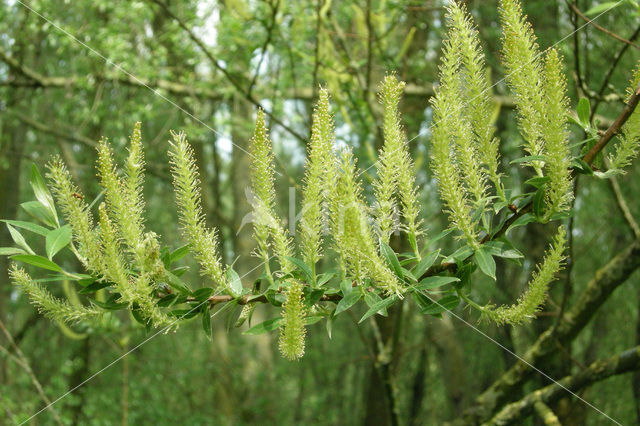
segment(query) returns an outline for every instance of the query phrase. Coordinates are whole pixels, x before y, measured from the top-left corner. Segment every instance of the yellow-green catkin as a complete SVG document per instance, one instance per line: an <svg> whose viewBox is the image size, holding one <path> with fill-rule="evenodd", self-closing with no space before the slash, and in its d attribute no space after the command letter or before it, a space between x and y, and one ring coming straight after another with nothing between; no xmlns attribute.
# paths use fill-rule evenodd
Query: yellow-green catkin
<svg viewBox="0 0 640 426"><path fill-rule="evenodd" d="M551 49L547 54L544 73L544 97L546 106L545 113L546 124L542 130L542 136L544 141L545 163L544 171L549 180L546 186L547 209L545 215L546 220L550 219L553 214L566 211L570 208L571 201L573 197L571 190L572 184L570 169L569 133L567 119L569 111L569 101L566 95L566 85L562 69L562 61L555 49Z"/></svg>
<svg viewBox="0 0 640 426"><path fill-rule="evenodd" d="M93 218L87 204L83 201L84 197L78 187L74 184L67 168L59 157L55 157L48 165L48 177L50 181L54 197L72 231L73 238L80 260L88 271L100 275L104 269L100 239L93 227Z"/></svg>
<svg viewBox="0 0 640 426"><path fill-rule="evenodd" d="M383 107L383 125L384 143L377 163L378 177L374 184L377 207L375 211L379 237L384 243L388 243L392 232L397 225L394 220L396 208L396 196L400 199L405 226L412 248L418 253L416 239L419 232L420 222L418 218L420 212L415 185L415 172L413 162L409 153L408 144L401 123L401 119L398 106L405 86L404 82L398 80L394 73L385 77L380 87L379 100Z"/></svg>
<svg viewBox="0 0 640 426"><path fill-rule="evenodd" d="M624 168L628 167L637 156L640 149L640 108L636 108L623 127L619 136L620 141L616 146L614 152L608 156L610 165L610 169L618 173L624 173ZM637 91L640 90L640 62L634 73L627 95L627 103L630 97Z"/></svg>
<svg viewBox="0 0 640 426"><path fill-rule="evenodd" d="M336 181L331 195L330 210L331 231L335 244L335 248L340 257L342 265L358 280L368 278L379 288L389 294L402 294L402 288L397 278L387 266L378 252L371 227L368 222L368 210L362 198L360 182L356 179L356 167L354 158L350 150L345 150L340 157Z"/></svg>
<svg viewBox="0 0 640 426"><path fill-rule="evenodd" d="M444 41L443 53L440 66L440 83L431 101L433 109L433 123L431 127L431 167L438 184L440 195L452 226L461 232L468 245L474 248L479 246L478 235L472 220L472 210L465 186L475 194L476 201L484 192L484 186L477 174L475 176L471 169L478 170L473 161L472 148L468 147L472 132L470 124L462 114L465 106L460 94L462 85L460 71L459 38L454 30L450 30L448 39ZM467 155L461 157L466 151Z"/></svg>
<svg viewBox="0 0 640 426"><path fill-rule="evenodd" d="M285 292L285 302L283 303L281 312L282 320L280 327L279 348L282 355L289 360L296 360L300 358L304 355L305 347L305 336L306 332L305 323L306 308L305 310L302 288L302 284L296 280L292 280Z"/></svg>
<svg viewBox="0 0 640 426"><path fill-rule="evenodd" d="M156 327L173 324L175 322L158 308L152 294L153 288L149 273L142 272L138 275L134 275L127 269L127 265L122 254L116 228L108 216L107 208L103 202L99 207L100 226L102 242L104 249L104 267L103 276L115 284L116 290L121 294L121 303L127 303L131 308L136 304L143 317L147 319Z"/></svg>
<svg viewBox="0 0 640 426"><path fill-rule="evenodd" d="M525 141L525 150L531 155L542 155L544 144L542 136L544 122L541 118L544 112L543 87L543 67L539 58L540 54L537 42L531 25L523 14L519 0L500 0L500 11L503 33L503 42L502 55L506 73L506 80L513 93L518 113L520 129ZM535 161L531 163L539 172L540 166L539 162Z"/></svg>
<svg viewBox="0 0 640 426"><path fill-rule="evenodd" d="M9 275L13 283L21 289L28 297L31 303L35 305L41 314L50 319L64 323L72 324L82 321L93 321L98 320L103 313L93 307L79 306L73 306L67 302L54 297L50 292L36 282L21 268L14 264L12 264L9 270Z"/></svg>
<svg viewBox="0 0 640 426"><path fill-rule="evenodd" d="M225 272L226 268L222 264L219 253L216 230L206 227L202 207L199 176L193 150L188 142L184 133L179 133L172 133L173 140L170 144L169 154L179 219L183 235L189 243L195 258L200 265L201 274L210 277L216 285L217 291L231 291Z"/></svg>
<svg viewBox="0 0 640 426"><path fill-rule="evenodd" d="M498 169L500 159L499 152L499 141L494 135L494 107L491 102L490 70L486 67L485 60L478 34L471 16L468 12L464 3L452 2L448 7L449 27L457 34L460 59L462 66L461 73L465 83L463 91L467 103L465 110L472 129L473 144L477 147L478 157L482 163L500 199L506 200L503 187Z"/></svg>
<svg viewBox="0 0 640 426"><path fill-rule="evenodd" d="M516 304L509 306L501 306L496 308L492 306L487 306L482 309L483 315L499 324L520 324L531 320L540 309L546 299L549 286L555 278L558 272L562 269L565 258L564 252L566 248L566 231L564 227L560 226L551 246L547 251L542 264L537 266L537 269L528 285L528 287L524 294L520 296Z"/></svg>
<svg viewBox="0 0 640 426"><path fill-rule="evenodd" d="M334 134L334 127L330 107L328 90L321 88L319 94L319 99L314 112L311 135L306 166L302 199L302 206L301 219L299 224L300 240L300 248L303 260L313 273L315 279L316 262L322 257L322 236L328 188L327 183L333 180L331 176L333 169L332 164L334 160L333 146Z"/></svg>
<svg viewBox="0 0 640 426"><path fill-rule="evenodd" d="M251 166L251 180L254 199L252 199L254 220L254 236L258 244L259 255L267 266L269 257L268 253L269 237L273 243L274 251L279 261L282 275L294 271L293 263L287 258L293 256L292 242L288 232L275 212L275 199L273 155L272 147L265 121L265 112L259 109L257 115L255 130L250 144Z"/></svg>

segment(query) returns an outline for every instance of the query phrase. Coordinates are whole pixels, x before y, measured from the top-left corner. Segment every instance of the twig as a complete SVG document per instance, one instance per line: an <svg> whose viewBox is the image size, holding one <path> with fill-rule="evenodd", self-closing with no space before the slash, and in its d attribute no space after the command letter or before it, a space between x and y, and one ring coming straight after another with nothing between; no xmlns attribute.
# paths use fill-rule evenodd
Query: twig
<svg viewBox="0 0 640 426"><path fill-rule="evenodd" d="M19 347L15 343L11 334L6 327L4 323L0 319L0 328L5 336L14 349L16 356L22 361L18 364L23 368L30 378L39 395L44 402L46 406L45 408L51 413L55 421L58 425L63 426L63 424L57 413L52 406L51 402L45 393L41 385L30 366L27 359Z"/></svg>
<svg viewBox="0 0 640 426"><path fill-rule="evenodd" d="M545 403L539 400L534 403L534 408L536 412L539 416L545 425L550 426L562 426L558 418L555 414Z"/></svg>
<svg viewBox="0 0 640 426"><path fill-rule="evenodd" d="M592 115L595 115L603 99L603 95L608 85L611 78L621 59L629 48L631 45L624 44L613 59L610 66L606 73L602 83L596 95L596 101L592 109ZM640 34L640 27L639 25L629 39L632 41L636 39Z"/></svg>
<svg viewBox="0 0 640 426"><path fill-rule="evenodd" d="M640 238L640 227L635 220L623 195L617 179L614 175L608 180L613 192L615 196L616 202L618 207L622 213L626 221L633 233L636 238Z"/></svg>
<svg viewBox="0 0 640 426"><path fill-rule="evenodd" d="M255 106L262 109L268 115L272 121L276 123L301 142L305 142L305 137L300 134L283 122L270 111L263 107L261 103L254 98L252 94L245 90L231 73L226 68L222 66L220 62L213 54L200 38L197 37L190 27L171 10L165 3L160 0L148 0L158 5L186 32L189 37L200 49L216 69L218 69L237 91L245 97L245 99Z"/></svg>
<svg viewBox="0 0 640 426"><path fill-rule="evenodd" d="M585 21L591 25L595 28L609 36L617 40L633 47L640 50L640 46L633 42L624 38L601 26L596 23L583 14L574 3L569 3L570 8L579 16Z"/></svg>
<svg viewBox="0 0 640 426"><path fill-rule="evenodd" d="M563 378L558 382L565 388L570 389L574 392L615 375L623 374L640 368L640 345L610 358L592 363L589 368L574 375ZM557 384L553 384L532 392L516 402L507 405L495 416L491 419L490 424L510 424L516 422L532 412L535 403L541 401L547 404L555 402L564 395L565 390Z"/></svg>
<svg viewBox="0 0 640 426"><path fill-rule="evenodd" d="M621 129L634 111L640 100L640 85L639 83L633 94L625 105L622 111L611 126L606 131L599 140L587 153L583 158L583 161L590 165L598 154Z"/></svg>

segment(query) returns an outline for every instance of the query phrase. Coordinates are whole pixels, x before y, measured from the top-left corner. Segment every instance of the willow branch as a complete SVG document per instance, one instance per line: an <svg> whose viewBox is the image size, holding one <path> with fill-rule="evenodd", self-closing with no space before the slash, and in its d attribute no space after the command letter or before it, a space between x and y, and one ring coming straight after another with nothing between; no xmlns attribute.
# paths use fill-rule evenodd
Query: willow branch
<svg viewBox="0 0 640 426"><path fill-rule="evenodd" d="M640 238L640 227L635 220L627 203L623 195L619 184L617 178L614 176L608 179L610 185L614 193L617 205L631 230L636 238Z"/></svg>
<svg viewBox="0 0 640 426"><path fill-rule="evenodd" d="M609 296L640 267L640 240L636 240L596 272L571 309L566 313L564 321L556 327L552 326L540 335L536 341L521 357L523 361L519 361L495 381L492 385L476 398L474 405L466 410L458 423L465 424L475 424L489 419L492 414L509 399L535 371L529 365L538 365L556 354L558 342L562 344L572 341L589 322Z"/></svg>
<svg viewBox="0 0 640 426"><path fill-rule="evenodd" d="M590 165L595 158L610 141L621 129L622 127L630 117L636 108L640 99L640 85L639 83L633 94L625 105L622 111L612 124L606 131L599 140L587 153L583 158L583 161Z"/></svg>
<svg viewBox="0 0 640 426"><path fill-rule="evenodd" d="M248 101L255 106L263 110L269 117L272 121L280 126L297 139L304 143L306 138L297 132L278 118L270 111L263 107L261 103L255 99L251 93L244 89L234 76L227 70L213 54L200 38L196 36L190 27L181 19L163 2L159 0L148 0L160 6L186 33L189 37L200 49L209 60L215 68L221 72L227 81Z"/></svg>
<svg viewBox="0 0 640 426"><path fill-rule="evenodd" d="M11 334L6 327L4 323L0 319L0 328L13 348L17 357L21 361L17 363L24 369L46 406L45 408L49 411L58 425L62 426L63 424L57 413L52 406L51 402L45 393L42 386L30 366L27 359L22 351L16 344Z"/></svg>
<svg viewBox="0 0 640 426"><path fill-rule="evenodd" d="M620 36L613 32L599 25L592 20L585 16L574 3L569 2L569 5L574 12L582 19L591 25L598 30L611 37L617 40L635 48L640 50L640 45L637 44Z"/></svg>
<svg viewBox="0 0 640 426"><path fill-rule="evenodd" d="M538 399L533 405L534 409L544 424L548 426L562 426L558 418L555 414L545 403Z"/></svg>
<svg viewBox="0 0 640 426"><path fill-rule="evenodd" d="M540 401L547 405L567 395L565 388L570 390L574 393L593 384L613 376L633 371L640 368L640 346L637 346L605 360L600 360L593 363L586 369L574 375L565 377L558 382L561 386L557 384L552 384L531 393L520 400L504 407L489 423L503 425L512 424L519 421L531 413L536 402Z"/></svg>

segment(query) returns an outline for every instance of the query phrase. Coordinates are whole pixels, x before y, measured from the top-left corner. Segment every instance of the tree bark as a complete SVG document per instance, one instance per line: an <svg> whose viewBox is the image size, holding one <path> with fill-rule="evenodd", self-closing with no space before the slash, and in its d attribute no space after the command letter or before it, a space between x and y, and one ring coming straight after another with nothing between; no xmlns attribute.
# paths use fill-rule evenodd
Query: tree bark
<svg viewBox="0 0 640 426"><path fill-rule="evenodd" d="M588 323L601 306L618 286L622 284L640 265L640 240L636 240L597 271L594 278L588 283L587 287L575 304L566 314L562 322L556 329L550 328L540 335L536 342L530 347L522 357L528 364L538 365L553 355L557 349L557 343L564 344L573 340ZM458 423L467 424L476 424L489 419L493 413L511 399L512 395L520 389L523 383L529 379L536 372L526 363L519 361L492 384L489 388L476 398L474 405L467 409Z"/></svg>

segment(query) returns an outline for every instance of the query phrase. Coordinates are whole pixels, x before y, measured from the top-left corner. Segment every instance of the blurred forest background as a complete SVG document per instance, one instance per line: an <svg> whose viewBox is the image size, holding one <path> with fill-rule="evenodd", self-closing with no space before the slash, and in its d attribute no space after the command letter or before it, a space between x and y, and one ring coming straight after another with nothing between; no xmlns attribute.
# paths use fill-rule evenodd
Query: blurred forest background
<svg viewBox="0 0 640 426"><path fill-rule="evenodd" d="M172 246L180 245L173 199L166 149L170 129L184 130L195 147L202 180L207 221L220 230L227 264L237 258L236 269L242 276L257 265L250 228L240 226L249 209L245 191L249 184L247 149L257 106L266 109L277 156L279 213L286 218L292 188L299 189L312 108L321 84L331 91L339 143L353 146L362 170L374 163L381 140L381 108L376 98L377 83L391 70L408 83L401 109L417 168L427 234L434 236L447 227L428 165L430 108L443 34L444 2L436 0L289 1L285 0L116 1L4 0L0 2L0 218L25 218L18 204L31 198L27 175L32 161L42 169L53 154L60 153L90 200L97 195L94 163L98 138L108 136L121 158L134 122L141 120L149 172L145 190L148 207L147 225ZM34 419L34 424L384 424L425 425L452 422L474 425L494 409L551 383L455 316L422 316L412 304L403 304L387 318L377 317L377 330L344 314L335 321L330 340L322 324L310 326L306 355L300 362L289 362L278 356L275 335L241 336L242 329L226 330L226 319L213 317L214 335L210 342L197 322L150 339L135 321L109 334L84 335L47 321L12 287L7 277L8 259L0 256L0 347L0 424L19 423L60 396L141 343L145 343ZM576 183L575 215L567 222L572 234L569 263L538 320L518 328L477 322L477 314L458 308L456 313L505 347L521 355L537 344L540 354L528 352L536 367L556 379L585 371L596 360L612 357L640 343L639 231L633 219L640 216L640 166L636 163L626 175L610 181L583 176ZM624 91L639 58L640 16L632 1L625 1L590 24L584 13L600 3L592 0L530 0L522 2L543 49L556 43L564 56L573 108L581 96L590 98L593 118L606 128L622 109ZM498 283L487 280L476 285L477 299L511 304L521 292L555 228L536 225L514 231L514 240L527 259L522 266L498 261ZM631 371L580 389L577 394L625 425L640 423L640 373ZM512 102L502 81L494 87L496 120L505 174L522 182L530 176L509 172L511 160L522 156ZM499 61L500 40L497 1L467 0L467 5L476 19L495 83L505 75ZM597 411L564 392L550 406L563 424L601 424L607 421ZM260 306L253 323L278 315L272 307ZM380 354L376 339L394 338L393 350ZM13 244L5 226L1 226L0 247ZM541 424L541 415L533 415L516 423ZM450 253L456 244L451 237L440 242ZM394 398L395 413L389 412L388 398ZM584 138L576 126L575 140ZM378 372L387 370L386 384Z"/></svg>

